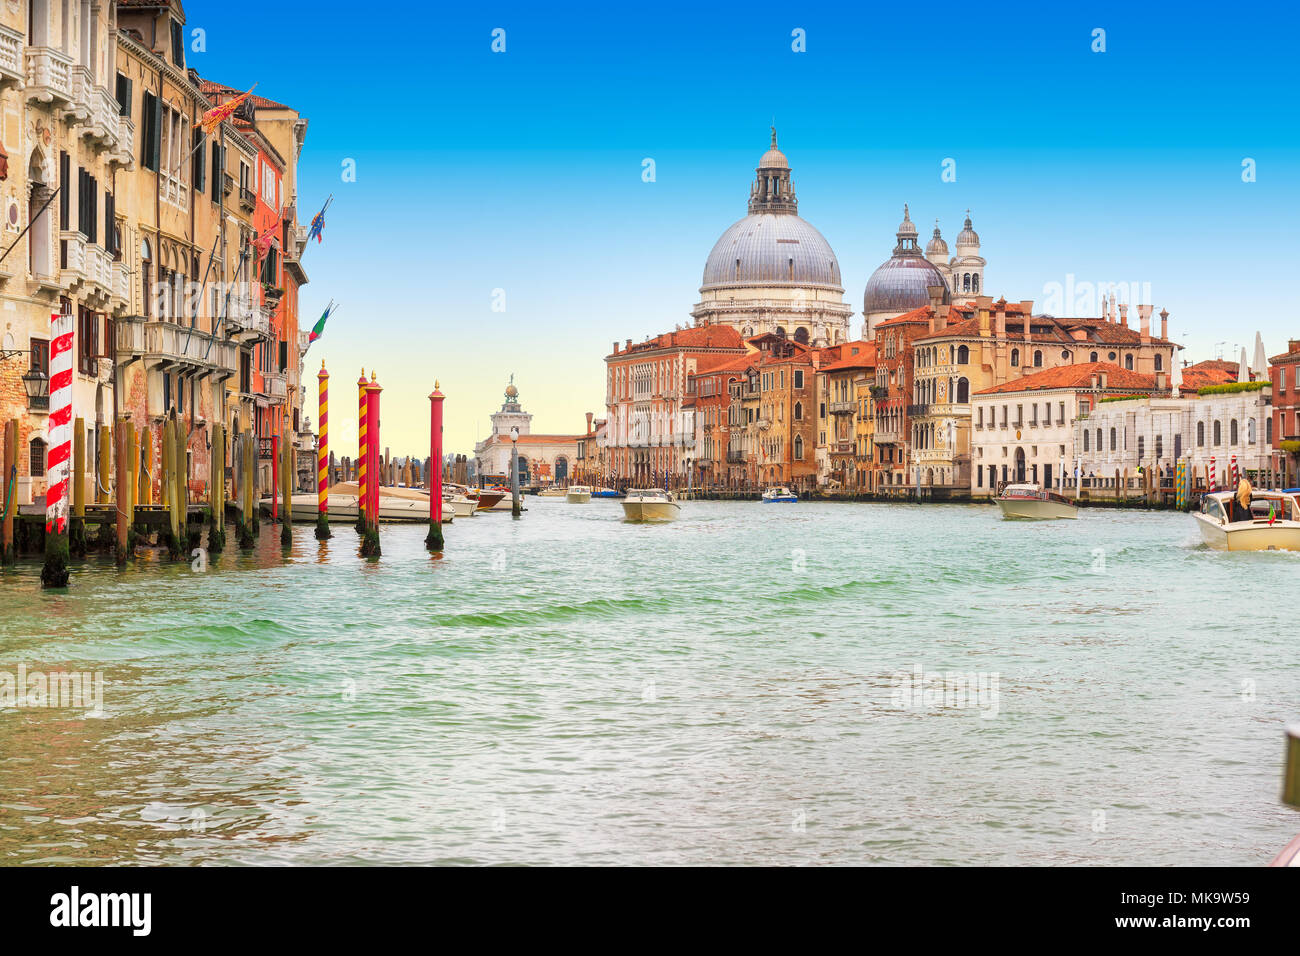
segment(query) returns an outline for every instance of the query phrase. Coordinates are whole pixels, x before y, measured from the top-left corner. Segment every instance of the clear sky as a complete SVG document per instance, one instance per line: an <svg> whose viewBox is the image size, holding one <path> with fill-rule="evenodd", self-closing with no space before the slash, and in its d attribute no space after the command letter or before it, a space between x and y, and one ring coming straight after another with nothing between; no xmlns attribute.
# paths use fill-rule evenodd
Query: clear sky
<svg viewBox="0 0 1300 956"><path fill-rule="evenodd" d="M342 307L307 357L307 376L326 360L334 381L333 447L342 454L355 444L354 383L362 364L384 385L384 442L398 455L428 449L427 396L437 378L446 394L446 450L470 452L512 372L536 432L579 432L587 410L603 415L605 356L614 340L643 337L689 323L705 260L719 233L744 214L749 185L773 120L792 167L802 215L823 233L836 251L858 331L864 282L890 252L905 201L925 240L937 217L950 247L968 206L982 242L988 293L1043 303L1052 282L1147 283L1155 310L1169 309L1171 335L1194 361L1252 346L1258 329L1271 355L1300 333L1295 297L1300 158L1294 40L1300 16L1293 7L1252 4L1233 9L1179 4L636 4L579 6L391 3L373 12L334 0L277 0L250 34L246 5L189 0L188 26L206 30L207 51L189 57L203 75L291 104L311 121L300 168L302 213L309 216L333 193L324 242L306 252L301 322L308 328L331 297ZM956 182L941 181L943 160L956 160ZM655 182L642 181L643 159L655 160ZM491 51L496 28L505 30L505 53ZM344 161L356 163L356 182L341 181ZM1092 52L1096 28L1105 29L1105 52ZM795 29L804 30L806 52L793 51ZM1242 182L1246 159L1254 160L1255 182ZM494 290L504 290L505 312L493 311Z"/></svg>

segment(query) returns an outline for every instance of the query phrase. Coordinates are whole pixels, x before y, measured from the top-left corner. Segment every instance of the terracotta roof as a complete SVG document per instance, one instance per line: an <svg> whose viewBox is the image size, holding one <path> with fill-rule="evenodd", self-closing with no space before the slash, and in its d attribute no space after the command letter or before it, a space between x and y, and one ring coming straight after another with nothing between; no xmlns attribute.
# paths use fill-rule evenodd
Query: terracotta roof
<svg viewBox="0 0 1300 956"><path fill-rule="evenodd" d="M1092 389L1092 376L1099 373L1107 373L1106 390L1156 390L1155 376L1137 373L1108 362L1090 362L1058 366L1034 373L980 391L975 394L992 394L1014 392L1071 388Z"/></svg>
<svg viewBox="0 0 1300 956"><path fill-rule="evenodd" d="M1221 360L1206 360L1183 368L1182 372L1183 380L1180 389L1189 390L1237 381L1238 363Z"/></svg>
<svg viewBox="0 0 1300 956"><path fill-rule="evenodd" d="M876 329L897 325L920 322L928 322L932 313L931 306L925 305L877 324Z"/></svg>
<svg viewBox="0 0 1300 956"><path fill-rule="evenodd" d="M626 354L668 348L739 349L743 348L743 340L739 332L729 325L708 325L683 329L658 335L645 342L636 343L608 357L621 357Z"/></svg>
<svg viewBox="0 0 1300 956"><path fill-rule="evenodd" d="M200 79L200 91L210 98L217 96L237 96L247 91L239 89L209 80ZM272 109L291 109L293 108L255 93L249 99L257 106Z"/></svg>
<svg viewBox="0 0 1300 956"><path fill-rule="evenodd" d="M857 341L848 343L840 347L842 351L842 358L828 365L822 366L821 371L837 371L846 369L869 368L876 366L876 346L874 342ZM853 354L855 347L858 354Z"/></svg>
<svg viewBox="0 0 1300 956"><path fill-rule="evenodd" d="M756 357L753 352L738 356L719 356L721 362L709 368L700 368L697 363L697 371L692 375L697 376L720 373L738 372L743 370L753 363ZM699 363L703 363L704 359L702 357Z"/></svg>
<svg viewBox="0 0 1300 956"><path fill-rule="evenodd" d="M1031 339L1036 342L1067 345L1092 344L1106 346L1137 346L1141 344L1141 334L1138 329L1109 322L1103 318L1059 318L1047 315L1031 316ZM915 342L935 341L955 337L979 337L979 318L977 314L951 323L938 332L918 338ZM1010 340L1024 340L1024 314L1008 309L1006 319L1006 337ZM993 336L996 325L996 314L989 314L989 335ZM1169 340L1150 335L1149 341L1156 344L1171 344ZM1082 331L1085 336L1080 339L1072 335L1073 331Z"/></svg>

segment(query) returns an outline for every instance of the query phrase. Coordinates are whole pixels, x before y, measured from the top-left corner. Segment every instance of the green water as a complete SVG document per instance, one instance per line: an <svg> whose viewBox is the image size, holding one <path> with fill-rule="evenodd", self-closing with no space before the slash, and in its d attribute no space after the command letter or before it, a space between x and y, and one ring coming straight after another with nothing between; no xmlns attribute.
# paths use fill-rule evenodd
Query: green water
<svg viewBox="0 0 1300 956"><path fill-rule="evenodd" d="M302 525L285 557L270 526L250 556L231 549L206 569L143 559L122 573L105 562L76 567L70 592L42 594L36 563L0 574L0 669L102 671L104 709L0 707L0 861L8 863L653 863L1265 864L1300 828L1300 815L1278 805L1283 722L1300 715L1294 586L1300 554L1223 554L1200 549L1192 517L1167 513L1087 512L1077 522L1003 523L990 507L686 502L675 525L624 525L618 502L529 499L524 518L493 512L449 525L445 558L423 551L424 528L386 528L380 561L358 559L356 534L343 522L323 545ZM996 708L946 706L941 699L900 705L898 675L915 670L997 676Z"/></svg>

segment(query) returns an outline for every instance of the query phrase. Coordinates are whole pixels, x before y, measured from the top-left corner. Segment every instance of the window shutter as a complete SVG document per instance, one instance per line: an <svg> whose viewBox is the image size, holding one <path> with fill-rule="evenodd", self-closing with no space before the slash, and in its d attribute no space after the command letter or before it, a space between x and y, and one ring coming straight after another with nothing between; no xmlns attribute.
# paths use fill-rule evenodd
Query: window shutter
<svg viewBox="0 0 1300 956"><path fill-rule="evenodd" d="M70 198L71 187L70 182L70 155L66 152L60 152L60 223L59 228L66 231L70 226L71 213Z"/></svg>
<svg viewBox="0 0 1300 956"><path fill-rule="evenodd" d="M201 130L194 130L194 147L193 151L194 159L193 185L195 190L201 192L206 188L206 163L207 159L206 146L206 134Z"/></svg>
<svg viewBox="0 0 1300 956"><path fill-rule="evenodd" d="M148 119L148 133L146 146L147 152L146 166L153 171L160 171L160 147L162 120L162 102L160 98L147 93L146 104L149 110Z"/></svg>
<svg viewBox="0 0 1300 956"><path fill-rule="evenodd" d="M116 98L119 105L119 116L131 116L131 91L132 81L125 74L118 73L116 77Z"/></svg>
<svg viewBox="0 0 1300 956"><path fill-rule="evenodd" d="M214 142L212 153L213 158L212 167L212 181L211 198L214 203L221 203L224 184L225 149L218 143Z"/></svg>

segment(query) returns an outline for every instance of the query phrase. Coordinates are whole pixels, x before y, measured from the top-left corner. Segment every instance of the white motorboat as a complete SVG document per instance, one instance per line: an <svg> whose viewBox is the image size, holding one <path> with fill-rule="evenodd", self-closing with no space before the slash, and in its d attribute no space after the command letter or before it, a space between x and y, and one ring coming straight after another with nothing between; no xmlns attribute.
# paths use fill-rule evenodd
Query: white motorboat
<svg viewBox="0 0 1300 956"><path fill-rule="evenodd" d="M762 503L795 503L799 500L797 494L787 487L783 486L777 486L768 489L762 493Z"/></svg>
<svg viewBox="0 0 1300 956"><path fill-rule="evenodd" d="M562 488L554 487L550 487L537 491L537 497L565 497L567 492Z"/></svg>
<svg viewBox="0 0 1300 956"><path fill-rule="evenodd" d="M567 490L566 497L566 501L570 503L589 503L592 497L592 491L590 487L581 485L571 485Z"/></svg>
<svg viewBox="0 0 1300 956"><path fill-rule="evenodd" d="M1012 483L1005 486L1000 494L994 498L1002 512L1004 518L1033 520L1074 519L1078 517L1077 505L1061 495L1041 489L1039 485L1030 483Z"/></svg>
<svg viewBox="0 0 1300 956"><path fill-rule="evenodd" d="M384 522L429 522L429 504L427 494L421 497L388 495L381 492L379 519ZM328 516L332 520L354 521L358 518L357 495L331 491L327 497ZM316 522L318 515L318 498L316 494L303 493L292 495L292 520L296 522ZM449 502L443 501L442 523L451 522L456 515L454 508ZM261 501L261 509L265 514L270 512L270 498Z"/></svg>
<svg viewBox="0 0 1300 956"><path fill-rule="evenodd" d="M1201 510L1194 514L1205 544L1215 549L1229 551L1254 551L1277 550L1300 551L1300 496L1294 493L1271 491L1254 491L1249 509L1242 509L1232 492L1209 493L1203 496Z"/></svg>
<svg viewBox="0 0 1300 956"><path fill-rule="evenodd" d="M455 517L460 518L472 517L477 512L478 502L461 494L444 495L444 502L452 507Z"/></svg>
<svg viewBox="0 0 1300 956"><path fill-rule="evenodd" d="M628 521L647 522L673 521L679 516L680 507L671 494L663 489L629 489L621 503Z"/></svg>

